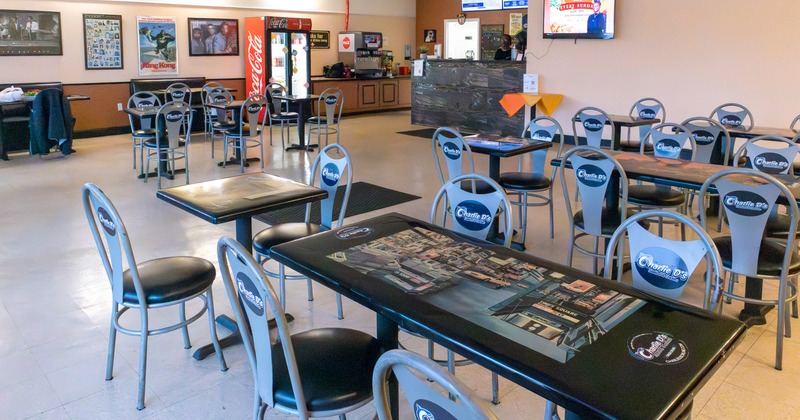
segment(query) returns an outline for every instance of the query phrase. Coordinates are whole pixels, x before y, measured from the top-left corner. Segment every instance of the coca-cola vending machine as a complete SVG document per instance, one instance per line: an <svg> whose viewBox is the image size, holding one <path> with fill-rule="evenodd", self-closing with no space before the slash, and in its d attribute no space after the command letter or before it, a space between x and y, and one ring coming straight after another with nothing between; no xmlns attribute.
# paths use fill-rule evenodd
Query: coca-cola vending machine
<svg viewBox="0 0 800 420"><path fill-rule="evenodd" d="M246 87L248 96L258 93L263 93L267 83L281 83L286 89L289 94L303 96L309 92L310 86L310 57L309 36L311 28L311 20L302 18L290 18L267 16L263 17L245 17Z"/></svg>

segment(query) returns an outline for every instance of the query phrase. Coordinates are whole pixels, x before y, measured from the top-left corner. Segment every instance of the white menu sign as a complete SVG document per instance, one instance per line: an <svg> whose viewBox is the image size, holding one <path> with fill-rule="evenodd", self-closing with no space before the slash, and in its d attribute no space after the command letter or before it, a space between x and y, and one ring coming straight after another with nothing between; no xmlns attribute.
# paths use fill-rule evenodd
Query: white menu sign
<svg viewBox="0 0 800 420"><path fill-rule="evenodd" d="M485 0L481 1L471 0L462 0L462 11L466 12L473 11L500 10L502 9L503 0Z"/></svg>

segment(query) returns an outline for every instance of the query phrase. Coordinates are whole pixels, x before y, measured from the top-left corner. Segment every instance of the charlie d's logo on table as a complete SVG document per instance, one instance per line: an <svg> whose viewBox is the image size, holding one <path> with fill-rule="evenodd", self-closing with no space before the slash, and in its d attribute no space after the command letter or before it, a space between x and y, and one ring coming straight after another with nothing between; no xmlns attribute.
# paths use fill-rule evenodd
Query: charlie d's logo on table
<svg viewBox="0 0 800 420"><path fill-rule="evenodd" d="M648 332L635 335L628 340L628 348L630 355L639 360L660 365L673 365L684 361L688 358L689 354L688 346L681 340L674 338L671 334L664 332Z"/></svg>
<svg viewBox="0 0 800 420"><path fill-rule="evenodd" d="M672 251L668 249L657 247L650 247L642 250L637 254L634 260L634 266L638 274L646 281L657 288L666 289L676 289L681 287L688 281L690 274L686 265L682 258Z"/></svg>
<svg viewBox="0 0 800 420"><path fill-rule="evenodd" d="M458 223L467 229L474 231L479 231L483 230L491 224L492 220L492 215L488 208L480 202L472 200L466 200L456 205L454 212L454 218Z"/></svg>
<svg viewBox="0 0 800 420"><path fill-rule="evenodd" d="M586 164L579 167L576 171L577 178L581 183L590 187L599 187L606 183L608 176L602 169L594 165Z"/></svg>
<svg viewBox="0 0 800 420"><path fill-rule="evenodd" d="M733 191L726 195L723 200L724 206L731 211L736 214L749 217L761 215L768 211L770 207L768 202L761 196L755 193L748 191Z"/></svg>

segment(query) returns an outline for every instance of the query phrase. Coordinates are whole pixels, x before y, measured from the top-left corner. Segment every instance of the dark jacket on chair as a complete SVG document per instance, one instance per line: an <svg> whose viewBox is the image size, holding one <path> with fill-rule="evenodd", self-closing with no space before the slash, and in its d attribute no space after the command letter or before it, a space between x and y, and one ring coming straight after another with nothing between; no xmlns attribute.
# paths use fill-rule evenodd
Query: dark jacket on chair
<svg viewBox="0 0 800 420"><path fill-rule="evenodd" d="M69 103L61 90L55 89L42 90L35 98L29 122L30 138L30 154L48 154L50 147L58 145L63 154L67 155L71 153L73 137L73 127L74 121Z"/></svg>

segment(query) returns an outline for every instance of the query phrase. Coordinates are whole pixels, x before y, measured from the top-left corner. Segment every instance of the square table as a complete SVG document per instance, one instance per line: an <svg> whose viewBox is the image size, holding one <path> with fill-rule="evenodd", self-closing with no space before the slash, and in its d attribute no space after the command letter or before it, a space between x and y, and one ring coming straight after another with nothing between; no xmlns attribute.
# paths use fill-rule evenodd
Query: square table
<svg viewBox="0 0 800 420"><path fill-rule="evenodd" d="M319 99L321 95L309 94L304 95L285 95L281 96L277 95L273 96L274 99L278 99L282 101L293 103L298 103L298 124L297 128L299 143L291 145L285 149L286 151L293 150L300 150L313 151L312 147L316 147L319 145L305 144L305 123L309 117L306 114L307 108L309 108L308 103L312 102Z"/></svg>
<svg viewBox="0 0 800 420"><path fill-rule="evenodd" d="M236 230L236 240L250 252L252 245L252 216L258 214L279 209L321 200L329 196L326 191L309 185L266 173L249 173L231 177L192 184L183 185L160 190L155 194L158 198L213 224L227 223L235 220ZM219 315L216 321L234 333L220 340L220 345L224 347L241 342L241 336L237 330L235 321L224 315ZM213 346L209 344L198 349L194 355L194 359L201 360L214 352ZM290 314L286 314L288 322L293 319Z"/></svg>
<svg viewBox="0 0 800 420"><path fill-rule="evenodd" d="M485 154L489 156L489 177L495 181L499 181L500 173L500 159L510 157L521 155L532 151L546 149L552 147L551 142L491 134L479 134L464 137L472 152L481 154Z"/></svg>
<svg viewBox="0 0 800 420"><path fill-rule="evenodd" d="M524 253L458 235L452 231L394 212L272 248L273 258L377 313L378 337L385 350L397 347L398 325L417 332L582 417L623 418L673 418L690 412L693 397L744 337L745 325L734 319L641 292L627 286ZM391 388L396 410L396 388Z"/></svg>
<svg viewBox="0 0 800 420"><path fill-rule="evenodd" d="M233 113L233 118L236 128L238 128L241 121L241 108L245 101L246 100L236 100L226 103L210 103L205 105L209 107L225 111L231 110ZM241 149L236 148L235 151L235 156L231 157L227 162L219 162L217 166L221 167L230 164L239 165L241 162ZM255 162L260 161L258 157L247 158L244 166L249 166L249 162Z"/></svg>
<svg viewBox="0 0 800 420"><path fill-rule="evenodd" d="M159 106L146 106L142 107L136 107L124 108L124 112L133 116L141 120L147 118L154 119L161 107ZM162 176L170 180L174 180L174 175L185 173L186 168L182 168L178 169L174 168L170 171L166 159L162 159L159 163L162 167ZM137 178L141 179L158 177L158 172L156 171L145 174L144 171L144 162L140 162L140 173ZM157 127L157 125L154 121L151 126ZM145 148L143 144L141 148ZM166 150L162 153L166 154Z"/></svg>
<svg viewBox="0 0 800 420"><path fill-rule="evenodd" d="M619 150L620 146L621 132L623 127L627 127L629 128L657 124L662 121L658 118L643 118L635 116L616 114L608 114L610 121L605 122L609 126L613 121L613 130L611 142L611 150ZM573 121L580 122L580 118L576 116ZM577 145L577 140L575 140L575 141Z"/></svg>

